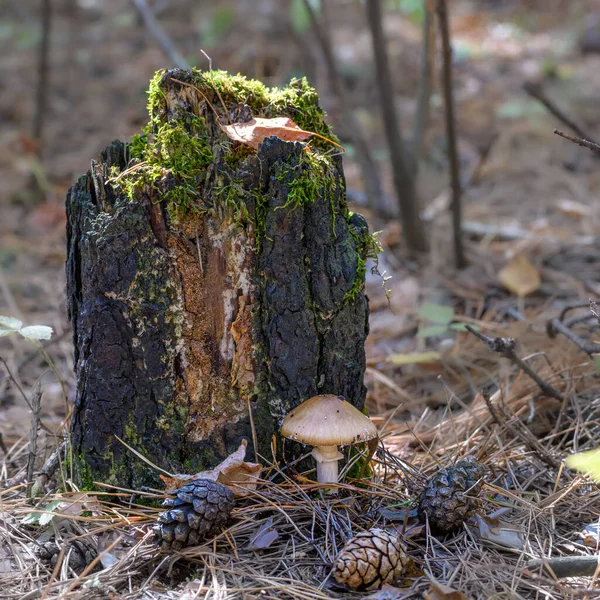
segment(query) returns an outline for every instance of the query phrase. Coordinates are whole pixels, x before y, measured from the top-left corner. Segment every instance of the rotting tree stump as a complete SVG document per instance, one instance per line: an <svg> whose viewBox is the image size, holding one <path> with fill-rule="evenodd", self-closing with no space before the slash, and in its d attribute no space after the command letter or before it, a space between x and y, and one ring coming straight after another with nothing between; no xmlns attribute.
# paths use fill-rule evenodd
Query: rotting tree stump
<svg viewBox="0 0 600 600"><path fill-rule="evenodd" d="M291 408L316 393L340 394L360 409L364 402L365 341L368 331L368 305L364 290L365 261L376 247L362 216L348 212L341 160L327 141L316 137L308 144L267 137L256 150L229 140L220 125L264 117L288 116L304 129L332 139L315 91L302 79L281 90L269 90L260 83L224 73L175 70L157 73L149 90L150 123L129 145L115 140L67 193L67 273L68 309L73 328L77 392L72 424L73 461L79 484L89 487L94 480L125 486L156 485L158 473L123 446L117 436L164 470L191 473L213 466L247 439L251 459L254 440L261 455L270 457L272 434L278 431L278 420Z"/></svg>

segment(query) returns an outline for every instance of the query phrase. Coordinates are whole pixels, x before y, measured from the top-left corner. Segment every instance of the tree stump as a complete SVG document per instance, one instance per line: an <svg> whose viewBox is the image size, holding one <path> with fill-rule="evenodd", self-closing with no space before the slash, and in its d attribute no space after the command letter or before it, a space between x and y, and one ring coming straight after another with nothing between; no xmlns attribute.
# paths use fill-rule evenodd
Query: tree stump
<svg viewBox="0 0 600 600"><path fill-rule="evenodd" d="M67 194L67 275L68 309L73 328L77 392L72 424L73 461L79 484L89 487L94 480L129 487L157 484L158 472L130 452L118 438L167 471L193 473L213 466L247 439L251 450L271 458L271 442L280 418L293 406L318 393L334 393L362 409L364 401L365 340L368 332L368 306L364 291L365 262L376 247L362 216L348 212L341 160L328 140L314 136L309 144L268 137L256 149L230 140L221 125L246 122L255 117L291 117L300 128L333 140L315 91L303 80L293 80L287 88L269 90L258 82L220 72L171 70L157 73L149 89L150 125L128 145L115 140Z"/></svg>

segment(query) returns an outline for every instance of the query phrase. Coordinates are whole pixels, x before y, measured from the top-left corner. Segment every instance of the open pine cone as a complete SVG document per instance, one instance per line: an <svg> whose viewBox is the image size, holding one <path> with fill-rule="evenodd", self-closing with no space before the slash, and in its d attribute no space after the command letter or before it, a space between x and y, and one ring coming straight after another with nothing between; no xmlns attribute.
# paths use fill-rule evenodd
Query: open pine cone
<svg viewBox="0 0 600 600"><path fill-rule="evenodd" d="M234 494L230 489L223 485L208 479L200 479L189 482L174 492L174 497L166 499L162 505L170 509L158 515L158 524L153 527L155 543L160 543L163 549L179 549L185 546L195 545L215 532L219 527L227 522L229 518L234 505Z"/></svg>
<svg viewBox="0 0 600 600"><path fill-rule="evenodd" d="M419 512L422 521L428 521L432 529L442 532L448 532L461 526L477 509L481 505L478 496L482 487L486 469L482 464L472 459L465 459L448 468L441 469L428 480L420 496L419 503Z"/></svg>
<svg viewBox="0 0 600 600"><path fill-rule="evenodd" d="M64 553L64 561L68 560L69 567L79 574L82 571L97 557L97 550L89 544L81 540L68 540L62 543L66 545ZM54 568L57 564L61 546L55 541L50 541L36 546L35 553L41 559L50 563L50 567Z"/></svg>
<svg viewBox="0 0 600 600"><path fill-rule="evenodd" d="M350 539L336 557L333 567L333 575L338 582L352 589L369 590L377 589L386 584L394 584L404 574L410 560L406 553L404 545L401 541L399 536L380 529L375 528L368 531L362 532Z"/></svg>

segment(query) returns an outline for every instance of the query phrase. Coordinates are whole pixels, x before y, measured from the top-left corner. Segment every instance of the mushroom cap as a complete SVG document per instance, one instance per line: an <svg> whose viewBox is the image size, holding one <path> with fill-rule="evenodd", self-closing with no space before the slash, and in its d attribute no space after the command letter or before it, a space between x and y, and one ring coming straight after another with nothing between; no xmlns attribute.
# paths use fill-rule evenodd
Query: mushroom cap
<svg viewBox="0 0 600 600"><path fill-rule="evenodd" d="M318 395L307 400L290 411L284 419L281 428L281 434L286 438L313 446L339 446L367 441L377 437L377 428L370 419L341 397L333 395Z"/></svg>

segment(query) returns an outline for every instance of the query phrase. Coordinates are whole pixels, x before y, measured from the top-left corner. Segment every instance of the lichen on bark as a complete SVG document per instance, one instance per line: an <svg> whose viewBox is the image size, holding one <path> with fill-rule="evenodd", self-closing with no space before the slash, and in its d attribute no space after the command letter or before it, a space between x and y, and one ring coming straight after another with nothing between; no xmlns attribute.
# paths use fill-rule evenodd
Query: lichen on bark
<svg viewBox="0 0 600 600"><path fill-rule="evenodd" d="M242 439L257 440L259 453L269 457L271 438L283 413L315 393L340 393L359 408L364 404L364 344L368 329L368 307L364 292L365 261L373 246L364 218L348 211L340 156L332 156L327 140L316 138L310 144L266 138L255 152L229 141L219 124L246 121L253 117L289 116L302 128L334 140L315 92L303 79L281 90L270 90L260 83L224 73L175 70L157 73L149 89L149 126L127 146L115 141L67 196L69 316L73 324L78 395L73 420L73 454L80 476L128 486L156 484L157 473L130 453L115 436L170 472L209 467L237 447Z"/></svg>

